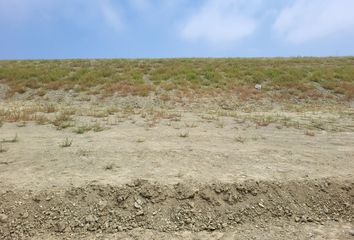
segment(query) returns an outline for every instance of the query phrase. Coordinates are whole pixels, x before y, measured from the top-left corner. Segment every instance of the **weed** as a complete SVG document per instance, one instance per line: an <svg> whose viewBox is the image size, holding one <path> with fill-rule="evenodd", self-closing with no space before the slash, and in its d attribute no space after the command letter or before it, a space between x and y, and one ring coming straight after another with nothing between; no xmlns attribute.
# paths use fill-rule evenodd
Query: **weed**
<svg viewBox="0 0 354 240"><path fill-rule="evenodd" d="M197 124L193 122L191 123L185 123L185 127L188 128L196 128L197 126Z"/></svg>
<svg viewBox="0 0 354 240"><path fill-rule="evenodd" d="M107 108L107 111L109 115L113 115L113 114L118 112L118 108L115 106L111 106Z"/></svg>
<svg viewBox="0 0 354 240"><path fill-rule="evenodd" d="M112 170L114 168L114 164L109 164L105 166L104 169L107 170Z"/></svg>
<svg viewBox="0 0 354 240"><path fill-rule="evenodd" d="M139 137L136 141L137 143L141 143L145 142L145 138L140 137L140 139Z"/></svg>
<svg viewBox="0 0 354 240"><path fill-rule="evenodd" d="M19 141L19 139L17 133L16 133L14 137L11 139L3 139L2 142L5 143L15 143Z"/></svg>
<svg viewBox="0 0 354 240"><path fill-rule="evenodd" d="M313 137L315 136L315 132L308 130L306 130L305 133L305 135Z"/></svg>
<svg viewBox="0 0 354 240"><path fill-rule="evenodd" d="M189 132L186 130L184 130L179 133L179 137L184 138L185 138L189 136Z"/></svg>
<svg viewBox="0 0 354 240"><path fill-rule="evenodd" d="M274 123L275 121L275 120L272 116L268 116L264 117L264 116L262 117L254 120L254 122L259 126L263 126L263 127L267 126L271 123Z"/></svg>
<svg viewBox="0 0 354 240"><path fill-rule="evenodd" d="M78 134L82 134L91 130L92 128L91 126L87 125L81 125L83 126L79 126L73 130L73 132Z"/></svg>
<svg viewBox="0 0 354 240"><path fill-rule="evenodd" d="M104 127L102 126L98 123L95 124L91 126L93 131L96 132L100 132L104 130Z"/></svg>
<svg viewBox="0 0 354 240"><path fill-rule="evenodd" d="M225 124L222 122L217 122L216 124L216 128L224 128Z"/></svg>
<svg viewBox="0 0 354 240"><path fill-rule="evenodd" d="M56 116L56 117L52 122L53 125L57 127L58 130L64 129L72 126L71 120L72 122L72 117L71 117L69 112L61 112L60 114Z"/></svg>
<svg viewBox="0 0 354 240"><path fill-rule="evenodd" d="M6 151L8 150L4 148L2 143L0 141L0 153L8 152Z"/></svg>
<svg viewBox="0 0 354 240"><path fill-rule="evenodd" d="M60 144L60 147L64 148L69 147L72 145L73 141L73 140L68 138L67 136L64 141Z"/></svg>
<svg viewBox="0 0 354 240"><path fill-rule="evenodd" d="M43 115L35 115L35 122L40 125L43 125L49 122L48 118Z"/></svg>
<svg viewBox="0 0 354 240"><path fill-rule="evenodd" d="M47 93L47 91L46 90L41 88L42 89L38 89L36 93L36 95L37 95L41 97L45 96Z"/></svg>
<svg viewBox="0 0 354 240"><path fill-rule="evenodd" d="M28 124L24 121L23 122L17 123L16 126L19 127L24 127Z"/></svg>
<svg viewBox="0 0 354 240"><path fill-rule="evenodd" d="M48 113L53 113L57 111L57 107L53 104L46 104L43 108L43 112Z"/></svg>
<svg viewBox="0 0 354 240"><path fill-rule="evenodd" d="M243 144L244 142L245 144L246 138L241 136L240 136L236 136L234 139L235 141Z"/></svg>

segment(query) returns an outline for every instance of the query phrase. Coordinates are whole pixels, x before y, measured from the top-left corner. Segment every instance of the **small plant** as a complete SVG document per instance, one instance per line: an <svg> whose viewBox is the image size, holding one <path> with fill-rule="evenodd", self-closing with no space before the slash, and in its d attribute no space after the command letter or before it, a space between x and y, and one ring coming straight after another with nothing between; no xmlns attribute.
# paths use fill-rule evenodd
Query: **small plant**
<svg viewBox="0 0 354 240"><path fill-rule="evenodd" d="M45 124L49 121L48 118L43 115L36 115L35 118L35 122L39 125L43 125Z"/></svg>
<svg viewBox="0 0 354 240"><path fill-rule="evenodd" d="M112 115L118 112L118 108L115 106L111 106L107 108L107 111L109 115Z"/></svg>
<svg viewBox="0 0 354 240"><path fill-rule="evenodd" d="M241 136L236 136L234 139L236 142L243 143L246 141L246 138Z"/></svg>
<svg viewBox="0 0 354 240"><path fill-rule="evenodd" d="M67 111L68 112L63 112L56 116L56 117L52 123L53 125L57 127L58 131L59 130L73 126L72 125L71 120L72 122L71 113Z"/></svg>
<svg viewBox="0 0 354 240"><path fill-rule="evenodd" d="M26 126L26 122L24 120L23 122L17 123L16 126L19 127L25 127Z"/></svg>
<svg viewBox="0 0 354 240"><path fill-rule="evenodd" d="M102 126L98 123L97 123L92 126L92 130L95 132L100 132L104 130L104 127Z"/></svg>
<svg viewBox="0 0 354 240"><path fill-rule="evenodd" d="M1 142L0 144L0 153L8 152L6 151L8 150L4 148Z"/></svg>
<svg viewBox="0 0 354 240"><path fill-rule="evenodd" d="M81 125L83 126L79 126L73 130L73 132L78 134L82 134L91 130L92 128L91 126L85 125Z"/></svg>
<svg viewBox="0 0 354 240"><path fill-rule="evenodd" d="M105 166L104 169L107 170L112 170L114 168L114 164L109 164Z"/></svg>
<svg viewBox="0 0 354 240"><path fill-rule="evenodd" d="M222 122L217 122L216 124L216 128L224 128L225 124Z"/></svg>
<svg viewBox="0 0 354 240"><path fill-rule="evenodd" d="M305 135L313 137L315 136L315 132L308 130L306 130L305 133Z"/></svg>
<svg viewBox="0 0 354 240"><path fill-rule="evenodd" d="M57 107L53 104L48 104L46 105L45 105L43 110L44 110L45 113L53 113L57 111Z"/></svg>
<svg viewBox="0 0 354 240"><path fill-rule="evenodd" d="M274 122L275 122L275 121L272 116L264 116L258 119L255 119L254 122L259 126L265 127Z"/></svg>
<svg viewBox="0 0 354 240"><path fill-rule="evenodd" d="M189 136L189 132L186 130L184 130L180 132L179 137L185 138Z"/></svg>
<svg viewBox="0 0 354 240"><path fill-rule="evenodd" d="M140 137L140 139L139 137L136 141L137 143L141 143L145 142L145 138Z"/></svg>
<svg viewBox="0 0 354 240"><path fill-rule="evenodd" d="M60 147L64 148L69 147L72 145L73 140L68 138L67 136L64 141L60 144Z"/></svg>
<svg viewBox="0 0 354 240"><path fill-rule="evenodd" d="M197 124L193 122L194 123L185 123L185 127L188 128L196 128L197 126Z"/></svg>
<svg viewBox="0 0 354 240"><path fill-rule="evenodd" d="M41 89L38 89L36 94L41 97L42 97L47 94L47 91L45 89L39 88Z"/></svg>
<svg viewBox="0 0 354 240"><path fill-rule="evenodd" d="M19 139L17 133L16 134L12 139L3 139L2 142L5 143L14 143L19 141Z"/></svg>

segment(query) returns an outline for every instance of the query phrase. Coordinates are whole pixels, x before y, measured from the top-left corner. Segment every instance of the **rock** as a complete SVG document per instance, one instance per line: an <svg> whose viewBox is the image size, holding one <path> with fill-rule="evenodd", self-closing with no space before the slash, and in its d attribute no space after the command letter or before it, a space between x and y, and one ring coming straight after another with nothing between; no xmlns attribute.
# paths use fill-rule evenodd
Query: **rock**
<svg viewBox="0 0 354 240"><path fill-rule="evenodd" d="M27 219L29 217L29 213L27 211L23 213L22 216L23 219Z"/></svg>
<svg viewBox="0 0 354 240"><path fill-rule="evenodd" d="M141 210L137 212L136 215L136 216L140 216L144 215L144 212Z"/></svg>
<svg viewBox="0 0 354 240"><path fill-rule="evenodd" d="M134 203L134 207L137 209L142 209L142 204L143 204L142 200L138 198L138 200L137 198L135 202Z"/></svg>
<svg viewBox="0 0 354 240"><path fill-rule="evenodd" d="M108 203L106 202L108 201L100 201L98 204L99 210L102 211L106 208Z"/></svg>
<svg viewBox="0 0 354 240"><path fill-rule="evenodd" d="M0 223L7 223L8 219L8 216L4 214L0 214Z"/></svg>
<svg viewBox="0 0 354 240"><path fill-rule="evenodd" d="M92 223L96 221L96 218L92 215L88 215L85 219L86 223Z"/></svg>
<svg viewBox="0 0 354 240"><path fill-rule="evenodd" d="M354 236L354 228L348 231L349 235Z"/></svg>
<svg viewBox="0 0 354 240"><path fill-rule="evenodd" d="M54 229L55 232L60 232L60 233L64 232L66 228L66 224L63 222L59 222L55 224Z"/></svg>

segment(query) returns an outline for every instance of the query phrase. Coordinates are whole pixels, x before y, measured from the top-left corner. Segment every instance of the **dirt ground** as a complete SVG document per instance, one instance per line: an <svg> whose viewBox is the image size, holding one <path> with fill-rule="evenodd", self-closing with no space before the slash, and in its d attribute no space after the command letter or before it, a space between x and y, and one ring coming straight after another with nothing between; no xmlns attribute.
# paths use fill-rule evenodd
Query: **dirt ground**
<svg viewBox="0 0 354 240"><path fill-rule="evenodd" d="M57 101L60 92L40 101L36 99L26 101L16 96L12 99L1 101L0 108L5 116L6 111L18 111L46 103L57 104L58 109L76 108L71 127L59 130L54 124L39 124L34 121L5 121L0 129L1 152L0 157L0 239L337 239L354 239L354 111L351 105L334 107L333 111L325 107L305 109L301 111L270 104L248 109L238 104L235 108L222 105L226 102L200 104L160 105L149 98L132 99L128 98L117 99L106 102L82 102L66 95L64 100ZM78 132L78 128L84 124L99 124L101 129ZM116 105L118 110L102 117L95 113ZM93 109L94 114L83 114L80 110ZM49 119L57 113L48 113ZM127 101L130 107L127 115Z"/></svg>

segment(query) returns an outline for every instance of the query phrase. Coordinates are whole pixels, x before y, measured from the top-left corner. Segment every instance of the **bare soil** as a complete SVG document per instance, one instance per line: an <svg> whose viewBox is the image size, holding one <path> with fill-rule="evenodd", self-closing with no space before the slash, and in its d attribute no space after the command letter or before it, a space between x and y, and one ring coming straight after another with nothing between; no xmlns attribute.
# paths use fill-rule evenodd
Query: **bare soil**
<svg viewBox="0 0 354 240"><path fill-rule="evenodd" d="M3 150L0 154L0 239L354 239L354 126L353 109L350 105L329 110L324 104L316 109L294 111L279 105L264 103L260 106L245 103L232 105L233 99L202 103L162 104L151 98L114 98L102 102L98 99L86 103L69 94L59 91L41 99L26 101L19 96L1 102L0 110L15 111L46 103L61 102L57 107L80 109L72 116L74 126L59 130L51 124L40 125L32 121L5 122L0 129L0 138ZM124 108L131 107L129 115L121 110L103 117L96 114L112 105ZM83 124L99 123L102 129L96 132L92 130L79 134L74 129ZM157 120L149 118L149 112L157 112L161 110L175 113ZM92 116L77 112L90 108L94 109ZM62 147L65 138L71 142L70 146ZM47 113L49 119L57 113Z"/></svg>

